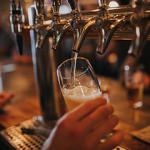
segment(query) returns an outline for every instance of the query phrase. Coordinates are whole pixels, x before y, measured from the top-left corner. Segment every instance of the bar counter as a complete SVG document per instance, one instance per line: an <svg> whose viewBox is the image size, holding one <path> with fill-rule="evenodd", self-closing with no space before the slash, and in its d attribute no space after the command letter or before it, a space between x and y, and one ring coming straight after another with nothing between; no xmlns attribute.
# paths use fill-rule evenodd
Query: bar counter
<svg viewBox="0 0 150 150"><path fill-rule="evenodd" d="M1 130L3 129L7 129L7 128L17 124L30 119L33 117L38 116L41 114L40 109L34 78L32 65L25 65L21 64L23 65L15 65L15 69L11 72L3 73L3 80L4 90L12 92L16 95L15 96L10 103L5 106L0 112L0 122ZM125 133L125 138L121 146L125 147L126 149L133 150L149 150L150 148L150 144L149 144L131 136L131 132L145 127L149 125L150 125L150 95L145 95L144 98L144 104L142 108L140 109L134 109L130 107L128 100L127 102L126 96L125 89L120 85L118 81L106 78L108 79L105 80L109 80L111 84L111 89L110 94L111 102L115 108L115 113L119 116L120 120L120 123L117 128L123 130ZM0 147L1 149L1 144Z"/></svg>
<svg viewBox="0 0 150 150"><path fill-rule="evenodd" d="M136 131L144 128L148 126L150 126L150 95L144 95L143 105L141 108L137 109L132 108L131 104L127 99L125 88L121 85L119 81L114 80L106 78L104 79L109 80L110 80L111 87L110 96L110 103L114 106L115 110L115 114L117 114L118 115L120 119L120 123L118 127L117 128L124 131L125 133L125 138L122 144L123 146L124 147L130 150L149 150L150 148L150 142L149 144L132 136L131 137L131 132L134 131ZM149 133L150 135L150 130Z"/></svg>
<svg viewBox="0 0 150 150"><path fill-rule="evenodd" d="M1 127L7 128L11 126L19 123L26 120L31 119L31 117L42 114L40 112L40 108L37 94L36 89L34 77L32 64L21 64L7 63L3 66L4 68L3 70L5 70L5 66L6 67L9 67L9 65L12 65L13 69L9 71L10 70L7 71L3 71L2 76L3 83L3 87L4 91L10 92L14 94L15 95L13 99L11 100L9 104L8 104L1 110L0 117L0 123Z"/></svg>

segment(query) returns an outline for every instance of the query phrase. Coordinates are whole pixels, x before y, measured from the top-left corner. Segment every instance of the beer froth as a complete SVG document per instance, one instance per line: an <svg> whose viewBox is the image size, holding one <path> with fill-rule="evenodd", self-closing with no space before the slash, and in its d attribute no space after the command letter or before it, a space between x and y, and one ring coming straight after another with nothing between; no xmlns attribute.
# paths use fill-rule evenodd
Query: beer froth
<svg viewBox="0 0 150 150"><path fill-rule="evenodd" d="M84 86L77 86L71 89L67 89L65 88L63 89L63 93L67 109L69 111L73 109L82 103L89 100L93 100L97 97L101 96L100 90L99 92L97 89L90 87L91 88Z"/></svg>

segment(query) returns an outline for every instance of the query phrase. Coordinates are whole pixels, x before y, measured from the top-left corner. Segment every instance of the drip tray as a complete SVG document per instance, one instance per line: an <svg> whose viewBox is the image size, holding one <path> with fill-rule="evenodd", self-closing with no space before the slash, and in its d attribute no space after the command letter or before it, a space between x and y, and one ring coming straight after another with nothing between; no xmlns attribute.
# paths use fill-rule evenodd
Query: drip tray
<svg viewBox="0 0 150 150"><path fill-rule="evenodd" d="M1 139L2 139L1 143L3 142L2 146L4 143L10 148L8 149L23 150L40 150L44 142L47 138L50 132L50 129L43 127L40 122L39 122L37 118L33 118L30 120L28 120L17 125L13 126L12 126L6 129L1 131L0 134Z"/></svg>
<svg viewBox="0 0 150 150"><path fill-rule="evenodd" d="M41 150L41 148L44 142L48 137L48 136L50 133L51 129L49 129L41 123L40 119L34 118L30 119L32 120L28 120L21 123L17 125L13 126L10 127L0 132L0 149L3 150L37 150ZM126 150L128 149L119 146L112 150Z"/></svg>

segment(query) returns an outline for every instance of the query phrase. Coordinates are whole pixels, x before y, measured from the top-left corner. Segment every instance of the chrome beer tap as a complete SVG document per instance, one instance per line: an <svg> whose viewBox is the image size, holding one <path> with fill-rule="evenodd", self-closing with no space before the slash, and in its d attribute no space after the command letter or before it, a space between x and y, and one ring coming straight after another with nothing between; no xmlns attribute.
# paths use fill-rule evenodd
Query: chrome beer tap
<svg viewBox="0 0 150 150"><path fill-rule="evenodd" d="M37 17L41 17L40 16L44 17L44 0L35 0L36 9Z"/></svg>
<svg viewBox="0 0 150 150"><path fill-rule="evenodd" d="M55 50L57 49L57 47L63 38L64 34L67 31L65 30L69 30L70 25L70 21L68 20L69 21L62 19L61 21L59 11L61 4L61 0L52 0L52 8L51 13L53 13L49 16L51 16L51 22L49 26L48 25L47 30L48 32L46 33L51 33L51 35L53 38L53 44L52 49Z"/></svg>
<svg viewBox="0 0 150 150"><path fill-rule="evenodd" d="M35 67L35 73L39 90L40 102L43 115L44 122L47 124L51 124L51 121L56 121L63 113L62 107L60 106L62 102L61 92L60 92L57 80L56 69L56 61L55 52L53 49L55 48L58 41L58 37L60 32L61 26L61 24L59 16L59 8L61 3L57 0L53 0L52 5L52 12L51 16L52 16L51 20L48 26L39 28L37 31L36 50L35 56L36 60Z"/></svg>
<svg viewBox="0 0 150 150"><path fill-rule="evenodd" d="M104 54L116 30L120 28L128 21L127 16L123 15L124 16L117 15L113 16L114 20L113 23L109 23L109 27L106 29L105 30L105 25L107 25L108 20L111 20L110 15L108 13L107 8L108 10L107 6L108 7L106 2L108 1L106 0L98 0L99 5L99 8L103 9L102 10L102 17L105 18L103 22L103 25L100 27L99 32L99 36L98 45L96 50L100 55Z"/></svg>
<svg viewBox="0 0 150 150"><path fill-rule="evenodd" d="M99 42L96 50L100 55L104 54L106 50L107 49L110 42L113 36L113 35L117 29L121 28L126 22L128 22L127 18L125 17L127 16L119 16L118 18L118 15L115 19L115 21L111 24L107 30L106 32L105 29L102 28L100 34L99 38Z"/></svg>
<svg viewBox="0 0 150 150"><path fill-rule="evenodd" d="M70 4L72 10L71 14L72 16L72 18L70 22L71 25L70 28L73 34L73 44L72 48L73 52L77 52L74 47L75 47L75 45L79 40L81 33L81 29L80 25L81 21L80 13L79 9L78 0L68 0L69 5Z"/></svg>
<svg viewBox="0 0 150 150"><path fill-rule="evenodd" d="M74 42L72 48L74 52L79 52L81 46L84 38L89 37L99 37L98 44L97 53L103 54L106 50L108 46L111 39L119 40L126 39L130 40L134 38L133 30L134 29L130 27L135 27L136 35L136 39L131 46L129 53L133 53L135 55L140 52L148 36L149 39L150 28L149 25L150 5L147 5L146 0L142 1L138 0L133 2L132 7L130 5L124 6L120 6L117 8L111 8L106 4L106 0L99 0L99 9L87 11L79 10L78 6L78 1L74 0L68 0L68 2L72 8L72 12L67 14L59 14L59 9L61 5L61 0L49 0L53 3L49 4L51 9L48 16L45 12L45 7L44 0L34 0L34 4L32 5L28 15L29 19L29 25L25 25L24 20L23 10L20 3L16 3L16 1L12 0L10 7L10 15L11 25L12 31L16 33L19 49L21 54L23 53L23 49L22 30L30 30L33 62L35 75L39 92L39 96L42 113L42 115L44 122L49 124L53 120L57 120L63 113L62 98L61 93L58 86L56 72L56 51L61 41L64 37L64 33L67 36L73 35Z"/></svg>
<svg viewBox="0 0 150 150"><path fill-rule="evenodd" d="M35 0L35 12L36 10L35 22L36 26L40 25L41 26L43 25L44 19L44 0ZM43 31L43 27L41 28L35 28L35 29L37 33L37 37L36 46L37 48L41 48L45 39L47 35L47 31L44 29Z"/></svg>
<svg viewBox="0 0 150 150"><path fill-rule="evenodd" d="M98 44L97 49L96 48L97 53L102 54L104 53L106 48L108 47L106 45L104 48L104 43L106 43L106 39L107 39L109 38L105 38L106 34L105 26L106 26L108 22L108 18L107 5L107 1L105 0L98 0L99 8L100 10L101 8L100 16L99 14L100 19L102 17L103 19L101 23L100 23L98 28L99 32ZM100 21L98 20L97 20L98 22Z"/></svg>
<svg viewBox="0 0 150 150"><path fill-rule="evenodd" d="M80 49L82 43L87 34L91 28L95 28L98 29L98 33L99 33L98 37L99 37L98 41L98 45L96 50L99 54L103 54L106 50L112 37L114 33L118 28L122 27L122 26L127 20L126 16L122 16L116 15L118 16L113 17L115 21L114 20L112 24L111 18L112 19L109 14L107 10L108 8L106 4L106 0L102 1L100 0L98 1L99 5L99 8L98 15L90 18L89 19L81 31L81 33L73 48L73 50L78 52ZM109 27L109 28L107 27L108 25Z"/></svg>
<svg viewBox="0 0 150 150"><path fill-rule="evenodd" d="M74 44L76 40L77 41L78 38L80 34L80 26L79 26L81 19L80 20L80 15L77 2L78 1L68 0L68 4L69 3L72 10L71 14L71 18L68 18L70 19L64 21L63 18L61 21L58 15L58 13L55 13L57 14L53 16L56 17L54 20L53 30L55 31L54 34L55 32L54 36L55 35L54 37L55 41L53 45L53 49L56 50L57 48L57 47L61 41L64 37L64 34L67 32L71 32L73 34Z"/></svg>
<svg viewBox="0 0 150 150"><path fill-rule="evenodd" d="M14 34L15 32L17 44L18 46L18 50L21 55L23 54L23 40L22 33L23 25L25 20L22 7L21 6L20 0L17 4L15 0L12 0L10 3L10 17L11 29Z"/></svg>
<svg viewBox="0 0 150 150"><path fill-rule="evenodd" d="M52 47L55 51L57 48L57 47L61 41L63 37L64 29L62 29L64 25L65 23L66 25L66 22L60 21L59 11L61 4L61 0L52 0L52 5L53 5L52 9L53 13L52 18L52 26L51 30L53 33L52 32L53 40L53 45Z"/></svg>
<svg viewBox="0 0 150 150"><path fill-rule="evenodd" d="M81 32L78 39L74 45L73 47L73 51L78 52L79 52L81 46L83 41L85 38L87 34L92 27L95 27L100 29L100 35L102 39L101 41L103 41L104 37L104 31L102 27L103 24L107 25L105 24L107 24L104 16L106 15L107 16L105 13L105 7L99 7L98 15L97 16L93 16L89 18L87 22L83 27L81 30Z"/></svg>
<svg viewBox="0 0 150 150"><path fill-rule="evenodd" d="M135 32L135 40L133 40L129 49L128 54L133 56L137 58L139 57L142 51L142 49L143 49L147 39L150 32L150 24L149 19L150 21L150 15L145 13L144 9L145 5L145 1L135 0L132 1L132 6L135 10L134 14L132 16L131 14L130 20L132 25L133 25Z"/></svg>

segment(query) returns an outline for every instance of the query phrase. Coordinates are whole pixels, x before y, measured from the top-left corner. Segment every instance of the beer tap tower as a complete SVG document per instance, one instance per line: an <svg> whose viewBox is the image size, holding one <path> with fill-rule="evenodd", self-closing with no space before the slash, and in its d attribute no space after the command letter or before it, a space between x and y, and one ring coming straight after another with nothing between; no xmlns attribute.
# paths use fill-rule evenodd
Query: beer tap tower
<svg viewBox="0 0 150 150"><path fill-rule="evenodd" d="M131 5L124 6L120 6L115 8L108 7L106 0L98 0L98 9L89 11L80 11L78 7L78 1L74 0L67 0L72 10L71 13L65 14L60 14L59 9L61 5L61 0L51 0L51 10L49 15L46 14L44 10L44 0L35 0L33 5L31 5L28 12L29 24L25 24L23 10L20 1L12 0L10 3L10 17L12 32L16 33L16 38L18 45L19 53L23 54L23 37L22 30L30 30L31 43L32 55L34 67L35 75L39 91L39 96L41 107L42 112L42 116L44 123L49 124L49 122L56 120L64 113L64 108L61 93L59 90L56 73L56 54L57 48L60 42L64 38L64 34L71 36L73 35L74 42L72 47L72 51L79 53L80 49L85 38L98 37L98 41L97 52L102 55L106 50L108 46L111 39L120 40L133 40L128 53L138 58L146 41L149 37L150 27L149 23L150 17L150 3L146 0L132 0Z"/></svg>

